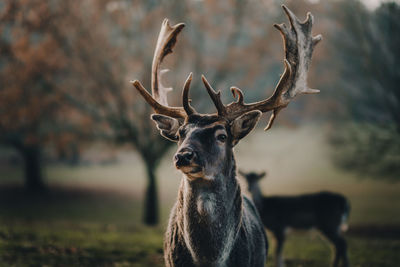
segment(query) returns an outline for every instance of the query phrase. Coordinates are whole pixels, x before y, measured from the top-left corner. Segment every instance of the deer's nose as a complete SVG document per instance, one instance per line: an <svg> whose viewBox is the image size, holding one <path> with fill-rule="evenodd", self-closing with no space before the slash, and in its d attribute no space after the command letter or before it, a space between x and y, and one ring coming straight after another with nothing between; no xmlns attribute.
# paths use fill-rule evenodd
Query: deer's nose
<svg viewBox="0 0 400 267"><path fill-rule="evenodd" d="M192 150L188 148L184 148L186 149L182 149L175 154L174 158L176 167L180 167L190 165L195 156L195 152Z"/></svg>

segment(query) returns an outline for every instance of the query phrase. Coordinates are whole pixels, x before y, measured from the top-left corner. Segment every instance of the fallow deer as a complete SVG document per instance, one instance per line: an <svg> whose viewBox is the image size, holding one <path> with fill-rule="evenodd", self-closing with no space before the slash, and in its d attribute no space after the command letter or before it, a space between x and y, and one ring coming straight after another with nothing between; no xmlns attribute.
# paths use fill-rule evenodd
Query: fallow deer
<svg viewBox="0 0 400 267"><path fill-rule="evenodd" d="M184 26L183 22L171 27L167 19L163 22L155 50L152 69L152 94L149 93L138 80L131 82L155 113L151 117L164 137L179 144L174 159L175 165L183 174L177 200L171 212L164 243L164 258L167 266L264 266L267 252L267 241L261 220L252 201L242 195L237 178L233 147L254 128L261 114L265 112L273 111L266 129L270 129L278 112L287 105L296 95L320 92L308 87L306 83L308 69L314 47L321 40L321 36L312 37L311 32L313 17L309 13L305 22L300 22L290 10L282 6L289 19L291 27L287 27L283 24L275 25L283 37L285 50L284 72L272 96L260 102L245 104L242 91L232 86L231 91L234 97L238 96L238 100L227 105L222 104L220 92L216 93L203 75L203 83L217 110L217 114L200 114L190 105L189 92L192 75L191 73L184 84L182 97L183 107L169 107L166 94L170 89L164 87L160 82L160 76L166 71L159 68L165 56L172 52L178 35Z"/></svg>
<svg viewBox="0 0 400 267"><path fill-rule="evenodd" d="M273 233L277 242L275 254L276 256L276 265L280 267L284 265L283 255L282 255L285 238L285 232L287 228L300 229L305 229L316 228L335 246L335 254L333 262L333 266L339 266L340 262L345 267L349 266L346 241L342 235L342 231L347 230L347 220L350 210L350 206L349 202L343 195L326 191L322 192L292 196L263 196L258 183L261 178L267 175L265 172L257 173L253 172L245 173L239 169L239 174L245 178L248 184L248 189L258 210L265 227Z"/></svg>

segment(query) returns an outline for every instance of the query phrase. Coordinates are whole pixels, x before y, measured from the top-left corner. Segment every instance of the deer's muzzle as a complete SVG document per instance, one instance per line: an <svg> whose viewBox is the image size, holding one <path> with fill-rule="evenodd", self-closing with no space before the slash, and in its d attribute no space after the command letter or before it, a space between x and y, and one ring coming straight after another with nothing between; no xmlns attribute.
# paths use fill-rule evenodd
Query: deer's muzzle
<svg viewBox="0 0 400 267"><path fill-rule="evenodd" d="M189 166L193 163L196 157L196 153L190 148L183 148L176 153L174 157L175 165L178 169L182 167Z"/></svg>

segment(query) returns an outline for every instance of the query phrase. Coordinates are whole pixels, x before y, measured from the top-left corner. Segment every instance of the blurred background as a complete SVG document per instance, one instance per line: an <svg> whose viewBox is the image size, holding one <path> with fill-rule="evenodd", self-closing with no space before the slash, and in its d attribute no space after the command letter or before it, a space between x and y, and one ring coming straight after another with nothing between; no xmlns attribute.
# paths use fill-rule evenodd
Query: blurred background
<svg viewBox="0 0 400 267"><path fill-rule="evenodd" d="M302 21L309 10L315 16L314 35L321 33L325 39L315 49L309 77L309 87L321 89L321 94L299 97L280 113L272 129L264 133L267 116L260 121L259 127L235 148L238 166L245 171L268 171L268 177L260 182L265 195L291 195L327 190L343 193L351 202L350 228L346 235L349 243L350 262L355 266L397 266L400 259L400 89L400 7L398 1L357 0L240 0L218 1L198 0L178 1L95 0L73 1L51 0L2 0L0 8L0 266L162 266L162 240L170 209L175 201L181 175L171 164L176 145L161 138L148 116L152 113L128 81L138 79L150 90L152 56L162 20L167 16L173 24L182 22L186 24L172 55L167 57L163 65L171 70L165 77L164 83L176 88L169 96L171 105L180 105L181 88L189 72L194 72L191 94L194 108L202 112L214 112L214 108L201 83L200 75L204 74L214 87L220 89L225 103L233 101L228 89L235 85L245 91L245 101L250 102L266 98L271 94L283 70L283 46L280 34L272 27L273 23L288 22L280 6L284 2ZM329 266L330 246L315 231L290 234L284 250L288 266Z"/></svg>

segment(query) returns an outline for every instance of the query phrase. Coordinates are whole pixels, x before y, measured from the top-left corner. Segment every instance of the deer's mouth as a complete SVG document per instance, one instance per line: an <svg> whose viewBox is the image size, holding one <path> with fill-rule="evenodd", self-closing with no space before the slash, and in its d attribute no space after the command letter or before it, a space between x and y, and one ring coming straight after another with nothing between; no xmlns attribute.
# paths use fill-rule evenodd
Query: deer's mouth
<svg viewBox="0 0 400 267"><path fill-rule="evenodd" d="M198 165L189 165L185 166L182 166L176 167L184 173L187 174L195 174L203 171L203 167L202 167Z"/></svg>
<svg viewBox="0 0 400 267"><path fill-rule="evenodd" d="M200 178L204 176L204 169L202 166L198 165L187 165L189 166L184 166L176 167L191 179L195 179Z"/></svg>

